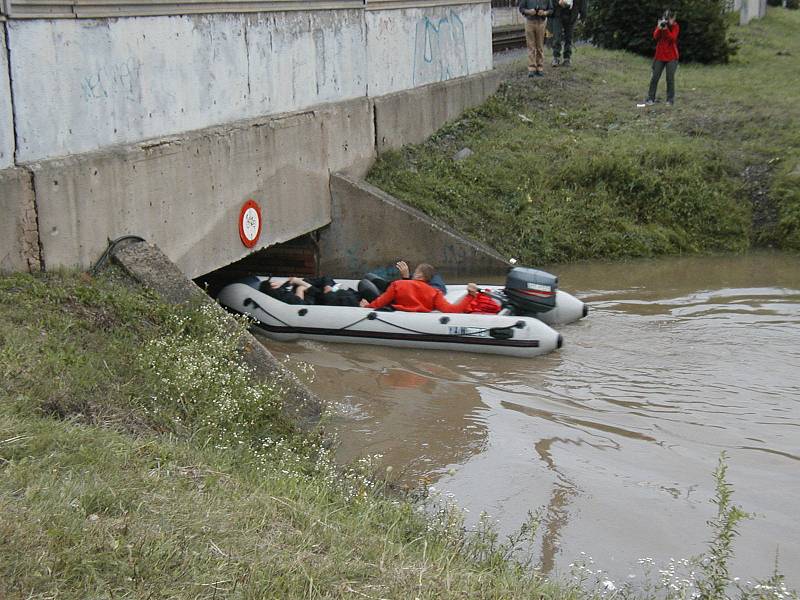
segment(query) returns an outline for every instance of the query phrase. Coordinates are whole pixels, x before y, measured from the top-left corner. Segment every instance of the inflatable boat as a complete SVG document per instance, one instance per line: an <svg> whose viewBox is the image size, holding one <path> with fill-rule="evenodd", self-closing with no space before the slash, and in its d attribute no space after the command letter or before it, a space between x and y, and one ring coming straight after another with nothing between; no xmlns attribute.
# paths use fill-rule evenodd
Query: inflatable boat
<svg viewBox="0 0 800 600"><path fill-rule="evenodd" d="M557 279L546 290L541 277L531 277L532 273L521 273L520 298L510 298L516 288L512 269L505 289L496 290L491 286L482 286L504 306L500 314L418 313L379 310L357 307L287 304L260 291L259 287L268 277L252 276L225 286L218 295L217 300L229 310L252 317L257 327L270 338L287 341L301 338L329 342L340 342L496 354L523 357L531 357L548 353L562 346L563 337L541 318L546 314L552 324L575 320L586 315L585 304L569 294L556 290ZM466 285L450 285L446 297L450 303L457 303L466 294ZM359 289L359 280L336 280L340 289ZM272 278L273 282L282 283L282 278Z"/></svg>

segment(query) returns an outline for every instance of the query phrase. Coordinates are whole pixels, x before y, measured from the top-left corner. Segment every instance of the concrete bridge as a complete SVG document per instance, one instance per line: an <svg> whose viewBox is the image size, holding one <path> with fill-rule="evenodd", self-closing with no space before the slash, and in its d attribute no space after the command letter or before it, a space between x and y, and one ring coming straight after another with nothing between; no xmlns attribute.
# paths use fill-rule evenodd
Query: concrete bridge
<svg viewBox="0 0 800 600"><path fill-rule="evenodd" d="M482 101L495 90L499 79L492 70L490 2L479 0L352 0L308 1L226 0L165 3L158 0L2 0L0 70L0 271L12 271L91 266L114 237L135 233L160 246L188 277L195 277L233 262L254 251L327 226L332 221L330 173L361 177L382 151L422 140L444 123ZM249 201L260 211L260 233L244 209Z"/></svg>

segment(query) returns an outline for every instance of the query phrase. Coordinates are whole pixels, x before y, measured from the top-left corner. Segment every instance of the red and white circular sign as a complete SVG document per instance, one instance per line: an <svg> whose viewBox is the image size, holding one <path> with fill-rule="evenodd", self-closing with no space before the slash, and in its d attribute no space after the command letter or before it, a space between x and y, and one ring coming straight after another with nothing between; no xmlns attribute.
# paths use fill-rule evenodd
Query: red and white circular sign
<svg viewBox="0 0 800 600"><path fill-rule="evenodd" d="M248 199L241 208L239 218L239 232L241 241L246 247L251 248L255 246L260 236L262 228L262 216L260 206L253 199Z"/></svg>

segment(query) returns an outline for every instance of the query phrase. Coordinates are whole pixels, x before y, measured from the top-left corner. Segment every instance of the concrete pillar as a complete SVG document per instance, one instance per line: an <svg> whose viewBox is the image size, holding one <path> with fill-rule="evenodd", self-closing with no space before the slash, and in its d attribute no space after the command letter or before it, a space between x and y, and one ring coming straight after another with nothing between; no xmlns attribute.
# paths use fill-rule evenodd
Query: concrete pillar
<svg viewBox="0 0 800 600"><path fill-rule="evenodd" d="M766 14L766 0L738 0L741 2L740 15L740 25L745 25L754 19L758 19L763 18Z"/></svg>

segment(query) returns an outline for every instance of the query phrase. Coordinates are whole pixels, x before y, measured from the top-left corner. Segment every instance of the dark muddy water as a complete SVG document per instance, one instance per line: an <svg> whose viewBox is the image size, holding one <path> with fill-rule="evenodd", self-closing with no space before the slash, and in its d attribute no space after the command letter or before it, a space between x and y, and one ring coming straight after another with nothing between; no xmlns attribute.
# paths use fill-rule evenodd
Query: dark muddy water
<svg viewBox="0 0 800 600"><path fill-rule="evenodd" d="M526 360L478 355L308 343L266 344L297 369L312 364L315 375L312 387L336 408L334 424L342 439L341 460L377 453L405 483L425 479L442 495L453 498L473 523L482 510L490 514L502 531L511 532L523 522L529 509L545 511L534 552L544 570L565 575L574 560L590 556L616 583L643 572L637 560L647 557L660 565L701 552L710 535L705 523L714 516L712 473L721 452L726 451L735 501L756 516L741 526L732 571L745 580L770 575L777 548L789 585L800 588L800 257L777 254L757 254L744 257L689 258L556 267L562 287L590 303L590 315L583 321L559 328L566 340L563 349L550 355Z"/></svg>

